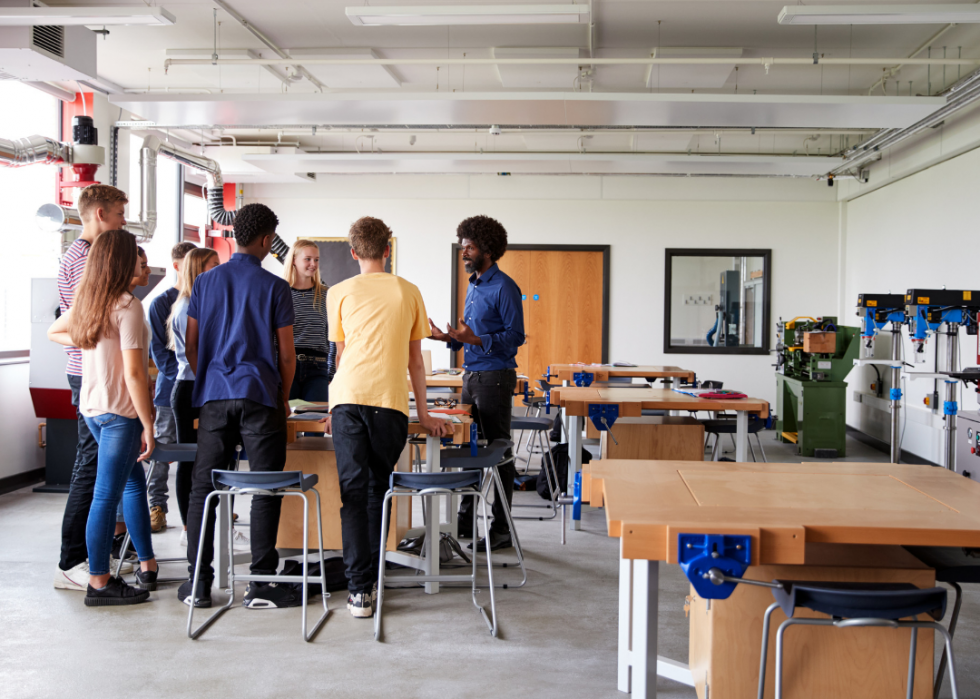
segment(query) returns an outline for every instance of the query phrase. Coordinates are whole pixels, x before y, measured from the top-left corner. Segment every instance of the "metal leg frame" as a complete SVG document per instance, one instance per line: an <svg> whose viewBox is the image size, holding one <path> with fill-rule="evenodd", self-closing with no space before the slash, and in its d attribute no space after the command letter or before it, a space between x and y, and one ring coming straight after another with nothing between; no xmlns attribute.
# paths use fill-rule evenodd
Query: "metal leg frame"
<svg viewBox="0 0 980 699"><path fill-rule="evenodd" d="M452 496L462 495L479 499L483 518L487 521L486 499L482 491L471 491L466 493L440 488L432 488L423 490L388 491L383 502L381 545L377 597L375 616L375 640L380 641L382 633L382 610L384 597L387 551L388 519L392 497L421 495L429 498L442 495L448 496L453 500ZM497 622L494 589L492 556L488 545L486 552L491 612L489 618L484 607L479 604L476 597L480 589L477 585L477 563L476 548L478 539L477 514L475 506L473 512L473 530L472 543L474 554L471 558L471 575L443 575L403 576L413 582L433 583L470 582L472 599L474 605L481 614L493 637L497 637ZM428 556L438 556L438 547L428 548Z"/></svg>
<svg viewBox="0 0 980 699"><path fill-rule="evenodd" d="M748 439L748 413L744 411L740 411L736 413L736 458L736 462L746 462Z"/></svg>
<svg viewBox="0 0 980 699"><path fill-rule="evenodd" d="M520 583L515 585L509 584L502 584L499 586L505 589L512 587L516 588L523 587L527 581L527 573L522 548L514 521L509 508L505 506L500 509L504 511L515 551L522 574L522 579ZM491 476L485 485L484 498L489 494L491 484L496 484L498 493L503 496L503 487L497 465L491 469ZM484 513L484 517L488 554L490 549L489 532L489 521ZM499 567L512 567L510 563L501 563Z"/></svg>
<svg viewBox="0 0 980 699"><path fill-rule="evenodd" d="M583 416L568 416L568 436L569 462L566 495L571 495L574 487L575 477L582 469L582 459L581 455L582 443ZM569 521L569 529L574 530L581 530L581 519L575 517L574 512Z"/></svg>
<svg viewBox="0 0 980 699"><path fill-rule="evenodd" d="M556 518L558 511L558 500L559 494L557 473L549 451L542 451L542 457L541 468L544 472L548 485L551 498L548 504L513 504L513 507L532 508L545 508L551 511L550 516L524 516L512 517L512 519L532 519L542 521ZM529 437L528 442L535 438L538 444L543 449L544 431L533 431Z"/></svg>
<svg viewBox="0 0 980 699"><path fill-rule="evenodd" d="M950 638L954 635L962 602L962 589L959 584L954 582L949 584L955 589L955 601L948 629ZM943 682L947 660L947 652L945 646L944 648L937 671L934 688L934 699L938 699Z"/></svg>
<svg viewBox="0 0 980 699"><path fill-rule="evenodd" d="M315 488L311 488L316 500L318 540L318 554L320 569L319 581L322 593L323 612L311 631L307 633L309 574L308 552L309 548L309 502L304 492L298 489L288 489L276 492L257 489L234 489L226 491L212 491L205 500L204 513L206 518L212 497L229 498L237 494L265 495L278 497L297 496L303 499L303 574L298 576L266 575L235 575L233 559L228 562L228 602L216 611L196 629L193 629L194 601L200 579L201 555L207 527L202 525L192 585L191 602L188 613L187 630L188 637L195 640L225 612L232 607L235 601L235 585L236 581L251 582L302 582L302 606L301 631L305 642L311 642L326 621L329 614L328 599L330 595L326 588L320 500L319 492ZM227 545L229 551L233 551L233 541L231 508L227 507L224 515L227 522Z"/></svg>
<svg viewBox="0 0 980 699"><path fill-rule="evenodd" d="M945 650L949 660L949 672L953 699L959 699L952 646L952 635L938 622L916 621L896 621L874 618L860 618L840 620L804 618L789 618L781 624L777 632L776 643L776 669L775 674L776 690L775 695L776 699L783 699L783 643L786 630L793 625L832 626L839 628L868 627L886 627L898 629L907 628L911 630L909 665L907 683L907 699L911 699L913 695L915 663L917 647L917 631L921 628L932 629L940 633L944 639ZM765 670L770 614L778 605L769 606L765 615L758 696L763 698L765 682Z"/></svg>

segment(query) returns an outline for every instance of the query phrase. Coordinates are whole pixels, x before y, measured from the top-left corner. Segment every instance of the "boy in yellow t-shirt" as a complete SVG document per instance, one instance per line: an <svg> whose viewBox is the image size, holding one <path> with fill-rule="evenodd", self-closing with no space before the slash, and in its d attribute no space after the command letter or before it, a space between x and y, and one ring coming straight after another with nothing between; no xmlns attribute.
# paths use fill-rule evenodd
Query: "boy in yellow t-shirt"
<svg viewBox="0 0 980 699"><path fill-rule="evenodd" d="M409 392L405 377L408 370L415 396L426 396L421 340L430 334L424 303L416 286L383 270L390 251L391 230L379 219L364 216L353 224L349 233L352 257L359 262L360 274L330 288L327 297L329 340L336 343L338 369L330 388L330 414L327 430L333 434L342 503L341 516L344 559L349 591L348 608L355 618L373 617L380 548L382 505L392 471L406 443L409 412ZM452 428L441 419L429 417L424 399L417 402L419 422L430 434L448 435Z"/></svg>

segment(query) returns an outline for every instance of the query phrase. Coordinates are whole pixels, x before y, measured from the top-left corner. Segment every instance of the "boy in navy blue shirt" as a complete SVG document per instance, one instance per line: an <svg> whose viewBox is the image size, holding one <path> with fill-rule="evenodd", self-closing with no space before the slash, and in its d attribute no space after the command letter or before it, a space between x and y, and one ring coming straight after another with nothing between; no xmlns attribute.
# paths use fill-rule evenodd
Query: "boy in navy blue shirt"
<svg viewBox="0 0 980 699"><path fill-rule="evenodd" d="M199 607L211 606L210 590L214 575L212 567L215 511L208 511L199 586L192 596L193 574L207 495L212 491L211 471L225 468L234 458L236 445L243 444L252 471L283 471L286 458L287 400L296 368L293 335L294 311L288 282L261 268L261 261L269 254L278 224L277 216L263 204L248 204L238 212L233 227L238 250L229 261L197 277L189 303L186 333L186 356L196 376L191 404L200 409L197 450L188 513L188 556L190 579L179 587L178 598ZM278 567L276 544L282 498L253 495L251 510L251 573L274 576ZM288 587L252 582L243 601L247 608L268 608L298 606L302 598Z"/></svg>

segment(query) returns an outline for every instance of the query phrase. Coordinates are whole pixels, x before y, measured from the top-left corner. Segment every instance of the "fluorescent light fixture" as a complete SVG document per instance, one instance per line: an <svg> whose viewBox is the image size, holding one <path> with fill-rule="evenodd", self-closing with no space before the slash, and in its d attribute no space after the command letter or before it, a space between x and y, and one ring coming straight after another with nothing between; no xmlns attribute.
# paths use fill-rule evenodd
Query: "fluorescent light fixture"
<svg viewBox="0 0 980 699"><path fill-rule="evenodd" d="M589 6L585 4L532 4L528 5L452 5L430 6L367 6L347 7L345 11L352 24L362 26L434 26L459 25L543 24L574 24L589 22Z"/></svg>
<svg viewBox="0 0 980 699"><path fill-rule="evenodd" d="M980 6L973 4L922 4L918 5L835 5L785 6L778 16L778 23L785 25L838 25L861 24L879 25L894 24L929 24L980 23Z"/></svg>
<svg viewBox="0 0 980 699"><path fill-rule="evenodd" d="M68 26L102 26L125 25L161 26L172 25L176 22L176 17L163 8L155 7L75 7L34 7L22 8L0 7L0 26L22 26L45 25Z"/></svg>

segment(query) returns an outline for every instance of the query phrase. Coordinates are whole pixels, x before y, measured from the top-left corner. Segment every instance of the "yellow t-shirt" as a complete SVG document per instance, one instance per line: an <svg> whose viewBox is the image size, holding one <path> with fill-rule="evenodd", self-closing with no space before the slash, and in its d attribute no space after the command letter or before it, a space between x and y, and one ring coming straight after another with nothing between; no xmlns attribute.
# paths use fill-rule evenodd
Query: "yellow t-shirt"
<svg viewBox="0 0 980 699"><path fill-rule="evenodd" d="M329 341L345 343L338 370L330 386L330 408L345 404L356 404L397 410L409 415L409 390L406 378L409 359L409 342L429 337L430 331L423 300L417 287L401 278L389 273L358 274L331 287L327 295Z"/></svg>

